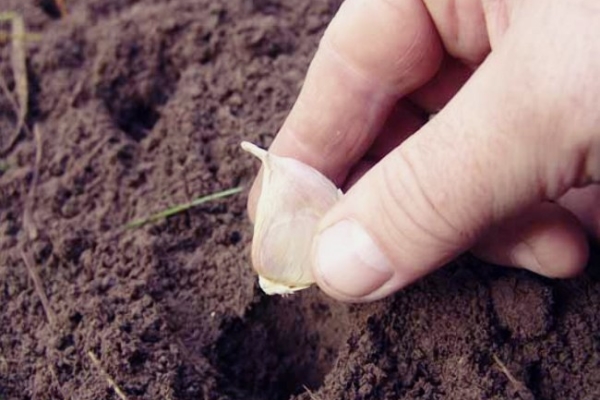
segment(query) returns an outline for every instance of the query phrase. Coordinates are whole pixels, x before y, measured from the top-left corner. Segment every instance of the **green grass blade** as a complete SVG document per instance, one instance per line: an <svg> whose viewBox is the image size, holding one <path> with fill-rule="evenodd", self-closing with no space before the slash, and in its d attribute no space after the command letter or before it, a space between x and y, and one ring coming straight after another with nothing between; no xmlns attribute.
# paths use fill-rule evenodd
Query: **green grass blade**
<svg viewBox="0 0 600 400"><path fill-rule="evenodd" d="M197 198L188 203L177 205L147 217L135 220L127 224L125 228L131 229L140 227L148 223L156 222L157 221L185 211L193 207L215 200L231 196L235 194L240 193L243 189L243 187L237 187L229 189Z"/></svg>

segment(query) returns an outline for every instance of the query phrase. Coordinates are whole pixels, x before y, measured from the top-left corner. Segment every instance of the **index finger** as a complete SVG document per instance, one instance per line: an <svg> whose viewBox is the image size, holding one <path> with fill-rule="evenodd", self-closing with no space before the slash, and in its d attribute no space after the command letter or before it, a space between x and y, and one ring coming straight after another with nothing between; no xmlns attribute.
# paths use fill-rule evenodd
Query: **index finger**
<svg viewBox="0 0 600 400"><path fill-rule="evenodd" d="M327 29L310 66L302 89L296 102L269 150L276 154L295 158L315 168L330 178L339 186L344 180L349 170L362 156L370 146L397 100L421 85L432 77L438 69L443 53L435 28L421 0L346 0Z"/></svg>

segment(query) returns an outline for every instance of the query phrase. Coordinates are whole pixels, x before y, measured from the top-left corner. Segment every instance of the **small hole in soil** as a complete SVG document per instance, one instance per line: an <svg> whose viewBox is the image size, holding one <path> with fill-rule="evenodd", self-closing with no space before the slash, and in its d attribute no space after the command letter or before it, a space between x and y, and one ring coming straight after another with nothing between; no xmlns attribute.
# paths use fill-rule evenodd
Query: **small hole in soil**
<svg viewBox="0 0 600 400"><path fill-rule="evenodd" d="M128 362L131 367L135 369L139 369L146 362L148 358L148 354L140 350L136 349L128 358Z"/></svg>
<svg viewBox="0 0 600 400"><path fill-rule="evenodd" d="M79 312L76 311L69 315L69 319L72 325L72 327L75 327L79 325L79 324L83 319L83 315Z"/></svg>
<svg viewBox="0 0 600 400"><path fill-rule="evenodd" d="M61 13L59 8L58 7L56 2L52 0L38 0L37 3L44 13L50 17L55 19L59 19L61 17Z"/></svg>
<svg viewBox="0 0 600 400"><path fill-rule="evenodd" d="M140 101L134 101L129 105L117 110L116 122L120 129L124 131L129 137L138 142L144 139L160 117L159 113L152 106Z"/></svg>
<svg viewBox="0 0 600 400"><path fill-rule="evenodd" d="M252 2L254 10L261 13L269 15L276 15L278 11L282 8L278 1L268 0L253 0Z"/></svg>
<svg viewBox="0 0 600 400"><path fill-rule="evenodd" d="M132 332L132 325L128 322L126 322L122 324L121 325L119 328L122 332L129 334Z"/></svg>
<svg viewBox="0 0 600 400"><path fill-rule="evenodd" d="M161 340L160 327L160 323L155 322L155 323L150 324L144 331L141 335L140 338L144 343L157 343Z"/></svg>
<svg viewBox="0 0 600 400"><path fill-rule="evenodd" d="M133 167L135 159L135 147L131 144L126 144L119 149L116 154L117 159L124 167L129 169Z"/></svg>
<svg viewBox="0 0 600 400"><path fill-rule="evenodd" d="M316 290L310 290L287 298L275 297L266 297L256 304L244 319L236 318L226 321L213 354L208 355L212 363L220 373L220 386L225 392L229 392L235 398L277 400L287 399L308 389L313 390L318 389L335 361L339 347L344 342L347 332L347 310L345 306L331 302Z"/></svg>
<svg viewBox="0 0 600 400"><path fill-rule="evenodd" d="M69 335L62 336L58 341L56 345L56 347L59 351L63 351L69 347L70 347L74 345L74 338L72 334L67 334Z"/></svg>
<svg viewBox="0 0 600 400"><path fill-rule="evenodd" d="M229 238L230 244L234 245L238 244L241 240L242 238L242 234L238 231L234 231L230 233Z"/></svg>

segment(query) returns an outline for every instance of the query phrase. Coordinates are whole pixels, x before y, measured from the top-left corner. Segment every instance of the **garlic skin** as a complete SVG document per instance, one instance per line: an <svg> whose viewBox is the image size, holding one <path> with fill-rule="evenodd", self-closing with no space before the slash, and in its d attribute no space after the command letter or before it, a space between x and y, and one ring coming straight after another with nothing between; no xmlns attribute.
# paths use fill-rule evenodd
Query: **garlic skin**
<svg viewBox="0 0 600 400"><path fill-rule="evenodd" d="M328 179L317 170L295 159L274 155L249 142L242 142L241 148L259 158L263 165L263 178L260 196L257 203L252 248L252 263L259 276L259 285L266 294L272 295L276 294L285 295L307 288L315 282L311 267L311 247L319 220L342 197L342 192Z"/></svg>

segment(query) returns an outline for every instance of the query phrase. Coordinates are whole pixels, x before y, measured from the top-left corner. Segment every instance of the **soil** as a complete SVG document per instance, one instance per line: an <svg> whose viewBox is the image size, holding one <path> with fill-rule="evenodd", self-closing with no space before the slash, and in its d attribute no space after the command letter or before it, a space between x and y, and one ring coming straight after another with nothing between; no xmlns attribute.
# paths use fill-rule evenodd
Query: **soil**
<svg viewBox="0 0 600 400"><path fill-rule="evenodd" d="M248 259L251 233L243 194L205 204L140 229L124 229L126 222L215 191L250 183L259 165L238 147L242 138L267 147L292 104L323 30L339 6L340 0L289 1L263 0L107 0L65 1L69 14L62 16L52 0L2 0L2 10L13 10L23 15L29 31L41 34L26 41L29 94L27 125L15 147L1 159L0 188L0 399L271 399L600 399L600 260L596 254L582 278L554 282L525 272L492 267L466 256L392 298L372 304L348 306L332 301L314 288L286 298L264 296L259 290ZM0 98L0 148L7 143L16 122L15 111L4 92ZM0 74L12 90L13 86L9 43L0 46Z"/></svg>

